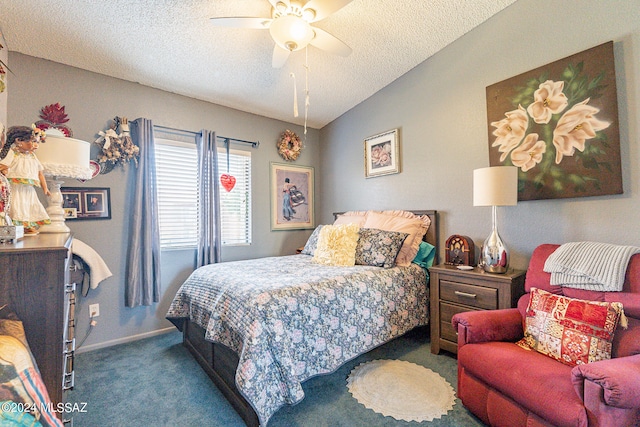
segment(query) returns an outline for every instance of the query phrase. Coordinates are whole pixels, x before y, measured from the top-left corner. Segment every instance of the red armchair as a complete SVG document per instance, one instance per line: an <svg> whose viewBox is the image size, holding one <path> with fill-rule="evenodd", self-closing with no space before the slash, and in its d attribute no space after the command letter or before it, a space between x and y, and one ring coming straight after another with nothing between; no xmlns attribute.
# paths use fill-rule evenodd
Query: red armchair
<svg viewBox="0 0 640 427"><path fill-rule="evenodd" d="M640 253L633 256L627 270L623 292L601 292L580 290L550 285L550 275L543 271L545 260L559 245L540 245L533 253L527 273L525 284L526 293L519 301L518 308L501 310L468 312L456 314L451 321L458 332L458 396L466 407L486 424L494 426L583 426L640 427ZM613 342L612 359L571 367L542 354L519 347L514 343L523 337L524 316L529 300L529 291L533 287L574 298L623 303L628 322L628 329L617 328Z"/></svg>

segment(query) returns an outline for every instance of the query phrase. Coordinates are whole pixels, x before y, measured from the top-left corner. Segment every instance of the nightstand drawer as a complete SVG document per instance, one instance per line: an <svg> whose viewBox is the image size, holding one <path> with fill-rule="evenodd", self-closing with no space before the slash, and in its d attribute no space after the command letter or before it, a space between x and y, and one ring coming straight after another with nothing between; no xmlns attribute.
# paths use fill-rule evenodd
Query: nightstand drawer
<svg viewBox="0 0 640 427"><path fill-rule="evenodd" d="M524 292L525 271L511 270L504 274L485 273L480 267L469 270L461 270L456 266L443 264L429 268L430 276L431 352L436 355L442 349L453 353L457 353L457 335L451 323L451 319L455 314L468 311L501 309L515 307L519 298Z"/></svg>
<svg viewBox="0 0 640 427"><path fill-rule="evenodd" d="M456 306L441 302L440 305L440 337L447 340L457 343L457 331L453 327L451 321L453 315L463 312L470 311L470 309L464 307Z"/></svg>
<svg viewBox="0 0 640 427"><path fill-rule="evenodd" d="M446 301L477 308L488 309L496 309L498 306L498 289L447 281L448 280L440 280L440 299Z"/></svg>

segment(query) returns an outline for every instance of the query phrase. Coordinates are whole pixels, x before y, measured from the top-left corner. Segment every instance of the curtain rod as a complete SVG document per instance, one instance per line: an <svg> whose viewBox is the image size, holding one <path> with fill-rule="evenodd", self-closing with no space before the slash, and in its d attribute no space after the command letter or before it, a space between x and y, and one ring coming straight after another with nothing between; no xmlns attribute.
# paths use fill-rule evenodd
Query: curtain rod
<svg viewBox="0 0 640 427"><path fill-rule="evenodd" d="M153 125L154 127L162 130L168 133L173 133L179 135L193 135L195 136L200 134L200 132L196 132L192 131L178 129L159 125ZM228 137L220 136L216 136L216 138L222 140L226 144L229 142L240 143L251 144L253 148L258 148L260 142L249 141Z"/></svg>
<svg viewBox="0 0 640 427"><path fill-rule="evenodd" d="M260 144L259 140L258 142L242 140L228 137L220 136L216 136L216 138L223 140L224 143L227 144L230 142L239 143L251 144L253 148L257 148Z"/></svg>
<svg viewBox="0 0 640 427"><path fill-rule="evenodd" d="M173 128L154 124L153 127L161 130L167 133L170 133L178 135L190 135L195 136L199 134L199 132L196 132L192 131Z"/></svg>

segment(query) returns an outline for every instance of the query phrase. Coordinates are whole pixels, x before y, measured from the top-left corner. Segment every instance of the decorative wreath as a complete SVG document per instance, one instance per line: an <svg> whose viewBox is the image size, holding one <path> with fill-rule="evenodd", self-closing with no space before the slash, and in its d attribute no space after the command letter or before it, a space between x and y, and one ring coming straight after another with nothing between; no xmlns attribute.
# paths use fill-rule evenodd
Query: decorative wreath
<svg viewBox="0 0 640 427"><path fill-rule="evenodd" d="M285 130L282 134L277 144L278 152L283 159L287 161L295 161L298 157L303 148L302 143L299 137L293 132L289 130Z"/></svg>

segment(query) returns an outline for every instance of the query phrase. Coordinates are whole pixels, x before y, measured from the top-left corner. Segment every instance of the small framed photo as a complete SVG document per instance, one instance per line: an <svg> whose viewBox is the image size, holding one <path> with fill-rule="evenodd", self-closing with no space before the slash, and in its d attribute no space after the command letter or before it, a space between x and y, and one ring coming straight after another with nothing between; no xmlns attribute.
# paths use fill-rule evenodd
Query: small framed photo
<svg viewBox="0 0 640 427"><path fill-rule="evenodd" d="M364 144L365 176L367 178L398 173L400 172L399 142L398 137L398 129L394 129L389 131L372 136L365 139Z"/></svg>
<svg viewBox="0 0 640 427"><path fill-rule="evenodd" d="M314 229L314 168L305 166L294 166L287 164L271 163L270 187L271 199L271 230Z"/></svg>
<svg viewBox="0 0 640 427"><path fill-rule="evenodd" d="M111 219L110 198L110 188L64 187L61 191L63 199L63 207L65 214L65 219L69 220L82 219Z"/></svg>
<svg viewBox="0 0 640 427"><path fill-rule="evenodd" d="M64 210L64 215L65 219L77 219L77 209L75 208L63 208Z"/></svg>

